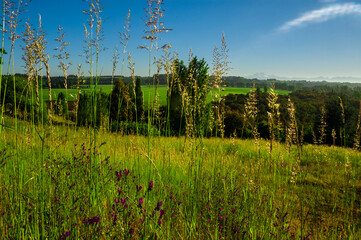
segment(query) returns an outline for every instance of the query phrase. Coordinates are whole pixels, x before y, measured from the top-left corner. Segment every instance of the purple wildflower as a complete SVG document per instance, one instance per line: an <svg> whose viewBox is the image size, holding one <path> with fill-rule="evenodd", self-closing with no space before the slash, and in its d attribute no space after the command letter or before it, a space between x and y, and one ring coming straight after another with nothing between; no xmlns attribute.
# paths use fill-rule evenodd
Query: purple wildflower
<svg viewBox="0 0 361 240"><path fill-rule="evenodd" d="M115 173L118 179L122 178L122 172L120 169L119 173L117 170Z"/></svg>
<svg viewBox="0 0 361 240"><path fill-rule="evenodd" d="M152 190L152 189L154 185L153 181L150 181L149 184L148 189L149 191Z"/></svg>
<svg viewBox="0 0 361 240"><path fill-rule="evenodd" d="M142 188L142 186L140 186L136 185L137 192L139 192Z"/></svg>
<svg viewBox="0 0 361 240"><path fill-rule="evenodd" d="M66 238L70 236L70 232L64 232L60 237L60 239L62 239Z"/></svg>
<svg viewBox="0 0 361 240"><path fill-rule="evenodd" d="M130 172L130 170L124 169L125 176L128 176Z"/></svg>
<svg viewBox="0 0 361 240"><path fill-rule="evenodd" d="M143 206L142 205L144 201L143 198L139 198L139 206Z"/></svg>
<svg viewBox="0 0 361 240"><path fill-rule="evenodd" d="M158 202L156 209L160 209L161 205L162 207L162 202L160 202L162 201Z"/></svg>
<svg viewBox="0 0 361 240"><path fill-rule="evenodd" d="M162 217L165 213L165 211L164 210L160 210L159 213L160 213L160 217Z"/></svg>
<svg viewBox="0 0 361 240"><path fill-rule="evenodd" d="M85 223L94 224L95 224L99 223L100 219L100 217L96 216L95 217L87 219L86 221L85 219Z"/></svg>

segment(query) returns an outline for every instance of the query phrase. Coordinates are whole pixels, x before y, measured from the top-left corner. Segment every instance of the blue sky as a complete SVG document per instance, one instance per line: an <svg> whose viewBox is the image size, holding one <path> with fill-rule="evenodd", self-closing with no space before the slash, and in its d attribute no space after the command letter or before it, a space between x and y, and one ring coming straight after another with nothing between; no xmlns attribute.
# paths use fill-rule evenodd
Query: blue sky
<svg viewBox="0 0 361 240"><path fill-rule="evenodd" d="M311 78L321 76L335 77L342 76L361 77L361 1L305 0L165 0L163 6L165 10L164 22L166 27L174 30L162 36L161 43L171 43L174 51L178 52L181 59L187 60L190 47L196 56L203 58L211 65L212 61L212 52L215 44L220 45L222 33L225 34L229 49L229 57L232 69L228 75L247 76L261 72L271 75L290 77L298 77ZM48 41L47 52L50 56L55 54L53 50L56 46L57 26L61 25L66 33L65 39L70 43L68 49L73 66L69 68L69 73L75 73L76 65L82 62L84 72L89 71L84 62L84 57L79 56L83 53L84 37L83 23L87 20L82 10L87 8L87 3L80 0L47 1L43 0L32 0L28 7L28 11L22 15L23 24L28 17L33 25L37 24L38 14L41 14ZM104 0L105 7L101 17L107 21L103 24L104 30L104 45L109 49L101 53L100 63L100 71L102 75L110 75L112 67L112 53L115 45L119 44L119 36L118 32L122 31L123 22L129 9L131 10L131 36L128 49L136 63L135 67L136 75L146 76L148 72L148 59L147 52L136 47L145 43L142 38L144 27L144 9L146 5L146 0L125 1L121 0ZM21 47L17 46L15 60L17 72L24 72L24 64L21 58ZM52 75L61 75L61 71L57 69L57 59L51 58L51 69ZM116 74L120 74L120 64ZM23 45L19 39L17 45ZM129 75L127 69L124 74Z"/></svg>

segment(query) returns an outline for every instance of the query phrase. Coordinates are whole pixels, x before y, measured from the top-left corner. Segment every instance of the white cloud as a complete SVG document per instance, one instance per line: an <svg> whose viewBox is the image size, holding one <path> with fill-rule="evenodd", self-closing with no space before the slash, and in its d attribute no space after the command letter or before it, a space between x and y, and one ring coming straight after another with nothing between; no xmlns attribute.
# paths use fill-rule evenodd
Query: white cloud
<svg viewBox="0 0 361 240"><path fill-rule="evenodd" d="M336 0L319 0L319 2L326 3L336 2Z"/></svg>
<svg viewBox="0 0 361 240"><path fill-rule="evenodd" d="M285 32L297 27L304 26L312 23L316 23L328 21L330 19L335 18L341 16L353 14L361 14L361 4L349 3L343 4L336 4L316 10L310 11L303 14L298 18L287 22L279 28L279 32Z"/></svg>

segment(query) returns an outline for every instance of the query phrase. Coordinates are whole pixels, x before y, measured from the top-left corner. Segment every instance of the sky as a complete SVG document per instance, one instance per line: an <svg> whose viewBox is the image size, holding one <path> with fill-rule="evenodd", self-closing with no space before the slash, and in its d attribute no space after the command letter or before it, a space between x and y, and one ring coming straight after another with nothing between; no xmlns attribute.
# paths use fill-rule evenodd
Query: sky
<svg viewBox="0 0 361 240"><path fill-rule="evenodd" d="M164 26L173 30L167 33L161 34L159 45L170 43L173 51L177 51L180 59L187 61L190 48L195 56L205 59L211 68L214 45L220 46L222 34L224 33L229 51L230 71L227 75L238 76L249 76L262 75L282 77L311 79L322 76L330 78L341 77L361 78L361 1L327 0L164 0ZM36 27L38 23L38 15L40 14L48 43L47 52L50 56L50 67L52 76L63 75L57 66L59 62L53 56L57 43L53 40L58 37L57 28L59 24L65 30L65 41L69 42L67 50L70 54L70 60L73 65L68 70L69 75L76 73L76 66L81 63L86 76L90 67L85 63L84 50L84 24L88 18L81 12L89 7L86 2L79 0L33 0L27 7L27 12L22 13L22 25L27 19ZM148 52L137 47L147 43L143 38L146 0L125 1L121 0L103 0L104 9L100 16L107 21L103 22L104 38L103 44L108 49L100 53L99 73L103 75L111 75L113 50L117 44L120 48L119 32L123 31L124 20L129 10L131 11L131 35L127 49L135 62L135 75L148 76ZM23 42L19 39L16 44L15 55L16 72L24 72L24 62L21 58ZM120 60L115 74L129 75L126 63L122 69ZM17 31L22 32L24 28L20 26Z"/></svg>

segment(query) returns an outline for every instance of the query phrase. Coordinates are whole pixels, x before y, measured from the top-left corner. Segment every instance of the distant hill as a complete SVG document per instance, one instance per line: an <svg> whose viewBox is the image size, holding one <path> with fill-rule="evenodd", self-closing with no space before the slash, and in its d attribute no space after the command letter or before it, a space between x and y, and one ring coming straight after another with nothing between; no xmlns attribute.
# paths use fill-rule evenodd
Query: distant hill
<svg viewBox="0 0 361 240"><path fill-rule="evenodd" d="M361 91L361 79L349 77L328 78L324 77L315 78L311 80L293 79L281 79L276 76L268 75L263 73L259 73L254 75L246 77L234 76L228 76L224 78L224 85L227 87L232 87L249 88L254 86L261 88L270 87L274 84L277 90L281 90L294 91L304 89L335 89L348 88ZM111 85L116 79L121 78L126 84L134 82L131 77L115 76L113 80L111 76L100 76L97 85ZM60 76L56 76L51 78L53 88L64 88L64 77ZM77 83L77 77L71 74L68 78L68 88L74 88ZM140 78L143 85L154 85L154 78L136 76ZM167 79L165 74L161 74L159 77L159 85L167 85ZM92 82L89 77L84 77L81 85L88 85ZM47 88L47 83L43 80L43 88ZM18 76L23 76L23 74L15 74ZM93 83L97 80L94 78Z"/></svg>

